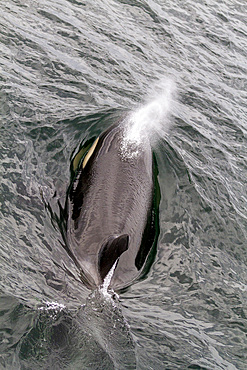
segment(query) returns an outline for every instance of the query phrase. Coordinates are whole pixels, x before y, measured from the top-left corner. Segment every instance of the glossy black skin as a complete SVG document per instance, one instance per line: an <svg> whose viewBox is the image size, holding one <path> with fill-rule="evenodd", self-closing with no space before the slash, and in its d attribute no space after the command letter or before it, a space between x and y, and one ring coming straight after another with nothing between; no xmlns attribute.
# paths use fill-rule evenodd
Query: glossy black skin
<svg viewBox="0 0 247 370"><path fill-rule="evenodd" d="M68 246L81 270L82 279L88 287L93 288L102 285L102 271L104 263L109 263L111 267L117 255L113 253L99 263L102 247L109 239L124 235L121 239L129 241L127 248L122 248L111 282L110 287L117 291L128 286L140 276L142 268L137 260L142 242L143 235L152 206L153 188L153 160L151 147L148 139L138 145L134 144L127 147L128 155L122 150L124 130L124 124L119 124L111 127L100 136L97 145L84 169L80 168L78 174L71 187L68 198L67 207L67 238ZM132 154L137 150L138 154Z"/></svg>

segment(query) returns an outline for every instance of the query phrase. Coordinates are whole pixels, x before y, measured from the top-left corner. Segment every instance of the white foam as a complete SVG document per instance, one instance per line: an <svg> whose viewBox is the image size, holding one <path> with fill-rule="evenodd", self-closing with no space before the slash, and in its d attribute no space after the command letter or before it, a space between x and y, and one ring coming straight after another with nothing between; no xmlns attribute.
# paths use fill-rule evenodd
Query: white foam
<svg viewBox="0 0 247 370"><path fill-rule="evenodd" d="M65 305L54 301L52 302L47 301L43 303L47 306L42 306L37 309L42 310L49 311L51 310L56 312L56 313L60 312L66 308L66 306Z"/></svg>
<svg viewBox="0 0 247 370"><path fill-rule="evenodd" d="M112 267L106 276L103 282L103 284L100 290L104 297L109 299L110 298L112 297L113 292L110 293L109 290L109 286L114 272L118 261L118 259L117 259Z"/></svg>

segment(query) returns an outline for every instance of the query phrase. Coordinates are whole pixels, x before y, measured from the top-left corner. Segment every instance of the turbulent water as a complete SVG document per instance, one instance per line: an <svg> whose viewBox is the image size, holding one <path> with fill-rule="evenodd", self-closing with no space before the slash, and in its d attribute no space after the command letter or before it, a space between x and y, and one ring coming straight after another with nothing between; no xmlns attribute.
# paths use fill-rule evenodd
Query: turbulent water
<svg viewBox="0 0 247 370"><path fill-rule="evenodd" d="M1 180L0 261L1 265L0 334L0 368L11 369L246 369L247 365L247 150L246 129L247 99L247 6L245 0L164 1L160 0L88 0L1 0L0 5L0 78ZM158 166L161 195L160 208L160 232L155 260L147 276L119 295L106 298L100 291L90 292L81 284L76 267L62 246L63 241L57 219L69 185L71 159L81 143L98 135L114 122L127 115L133 115L142 108L141 121L160 121L159 131L154 132L154 150ZM176 97L172 101L169 97L170 84L176 87ZM165 97L157 102L161 90L166 92ZM51 204L52 214L44 205ZM170 115L163 114L169 107Z"/></svg>

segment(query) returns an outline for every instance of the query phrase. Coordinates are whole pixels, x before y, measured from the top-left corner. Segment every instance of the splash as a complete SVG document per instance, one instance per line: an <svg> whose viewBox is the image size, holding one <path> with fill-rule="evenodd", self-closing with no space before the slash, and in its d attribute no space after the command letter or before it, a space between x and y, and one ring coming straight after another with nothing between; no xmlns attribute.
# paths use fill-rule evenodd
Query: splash
<svg viewBox="0 0 247 370"><path fill-rule="evenodd" d="M124 120L125 130L121 148L122 154L134 157L138 155L142 147L148 142L152 145L155 145L159 138L166 136L169 130L171 123L169 119L170 114L175 102L176 88L174 81L167 79L163 79L156 84L151 90L146 99L146 103L135 110Z"/></svg>
<svg viewBox="0 0 247 370"><path fill-rule="evenodd" d="M59 316L66 308L67 307L63 304L53 301L54 302L47 301L40 307L37 308L39 309L37 310L42 311L46 314L52 319L56 320Z"/></svg>
<svg viewBox="0 0 247 370"><path fill-rule="evenodd" d="M42 306L37 309L41 310L45 310L46 311L53 310L57 312L60 312L66 308L66 306L65 305L54 301L52 302L47 301L43 303L46 305L44 306Z"/></svg>
<svg viewBox="0 0 247 370"><path fill-rule="evenodd" d="M103 282L103 284L101 288L100 287L100 291L105 298L110 299L111 299L113 294L115 294L114 291L109 291L109 286L114 272L118 261L118 259L117 259L108 273L105 278Z"/></svg>

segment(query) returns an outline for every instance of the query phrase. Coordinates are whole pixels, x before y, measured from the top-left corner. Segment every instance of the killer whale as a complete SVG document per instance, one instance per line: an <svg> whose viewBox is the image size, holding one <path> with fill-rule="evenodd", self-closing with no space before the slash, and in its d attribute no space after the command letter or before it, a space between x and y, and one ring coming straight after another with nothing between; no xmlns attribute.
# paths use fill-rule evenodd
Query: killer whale
<svg viewBox="0 0 247 370"><path fill-rule="evenodd" d="M72 162L72 180L67 193L66 210L67 217L66 228L66 242L68 250L80 271L80 277L87 287L93 289L102 284L105 277L113 265L117 261L115 269L111 280L110 287L117 291L124 289L143 276L150 265L155 255L154 251L159 231L158 218L159 188L157 178L157 169L149 140L127 145L127 155L123 148L126 127L123 121L110 127L92 142L86 143L75 156Z"/></svg>

